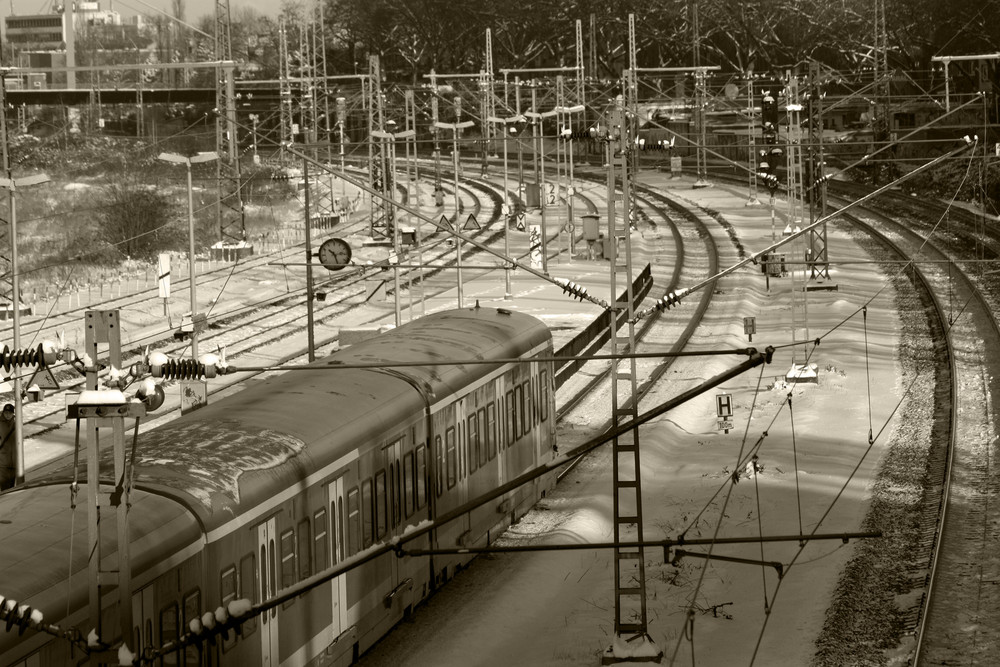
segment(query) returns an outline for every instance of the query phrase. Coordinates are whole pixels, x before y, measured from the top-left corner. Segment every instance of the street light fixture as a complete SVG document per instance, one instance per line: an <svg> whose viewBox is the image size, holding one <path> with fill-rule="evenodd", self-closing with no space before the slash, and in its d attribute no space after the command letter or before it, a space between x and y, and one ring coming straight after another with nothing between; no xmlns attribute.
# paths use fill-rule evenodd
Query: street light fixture
<svg viewBox="0 0 1000 667"><path fill-rule="evenodd" d="M504 125L503 158L503 181L504 201L502 214L504 218L504 251L505 259L509 260L510 253L509 244L509 228L512 212L510 204L508 181L508 147L509 129L506 125L526 121L525 117L519 114L514 116L505 118L495 117L488 117L487 120L492 123L500 123ZM505 260L505 300L512 299L510 271L509 264Z"/></svg>
<svg viewBox="0 0 1000 667"><path fill-rule="evenodd" d="M462 253L462 242L459 230L459 219L460 207L458 181L459 175L459 156L457 139L459 130L474 126L474 121L464 121L459 123L451 123L435 122L434 127L441 129L450 129L453 133L453 161L454 183L455 215L455 222L457 257L457 297L458 309L463 307Z"/></svg>
<svg viewBox="0 0 1000 667"><path fill-rule="evenodd" d="M49 176L44 174L36 174L20 178L0 178L0 187L9 190L9 218L10 259L13 341L14 350L21 350L20 333L20 294L17 239L16 194L18 187L35 185L51 181ZM25 475L24 454L21 378L17 373L13 375L13 389L15 404L15 438L14 453L15 485L23 484Z"/></svg>
<svg viewBox="0 0 1000 667"><path fill-rule="evenodd" d="M400 327L401 321L399 294L400 289L399 274L399 260L401 251L399 243L399 235L398 222L395 218L392 207L393 199L393 194L390 190L389 199L385 202L387 213L387 219L391 222L393 250L397 260L393 262L394 280L395 325ZM398 132L392 132L377 130L370 132L373 138L390 141L389 146L389 175L385 177L388 183L395 183L395 142L399 139L404 139L415 136L415 131L410 129ZM394 121L390 121L386 124L395 125Z"/></svg>
<svg viewBox="0 0 1000 667"><path fill-rule="evenodd" d="M201 152L193 156L189 157L171 153L161 153L157 158L165 162L185 165L187 174L189 237L190 302L192 330L191 334L192 348L192 359L198 359L198 342L199 320L196 316L197 310L195 264L195 240L192 174L192 165L217 160L219 156L215 151Z"/></svg>

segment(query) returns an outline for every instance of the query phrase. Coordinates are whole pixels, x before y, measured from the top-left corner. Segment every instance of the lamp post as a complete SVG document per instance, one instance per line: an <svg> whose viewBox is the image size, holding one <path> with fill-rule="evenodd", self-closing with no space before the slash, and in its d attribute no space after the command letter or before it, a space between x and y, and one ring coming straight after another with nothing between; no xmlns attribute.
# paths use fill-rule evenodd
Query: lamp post
<svg viewBox="0 0 1000 667"><path fill-rule="evenodd" d="M474 121L465 121L458 123L449 123L435 122L434 127L441 129L450 129L453 133L453 162L454 184L455 216L454 226L456 234L457 262L457 308L463 308L462 255L462 241L459 233L459 218L460 208L458 180L459 176L459 156L457 139L459 130L474 126Z"/></svg>
<svg viewBox="0 0 1000 667"><path fill-rule="evenodd" d="M45 174L37 174L16 179L10 178L0 178L0 187L9 190L9 212L10 266L12 291L11 295L13 338L13 348L20 351L20 294L17 239L16 194L18 187L34 185L47 182L51 179ZM24 453L21 378L16 372L13 376L13 387L15 411L14 464L16 485L23 484L25 471Z"/></svg>
<svg viewBox="0 0 1000 667"><path fill-rule="evenodd" d="M386 202L387 210L387 217L392 223L392 237L393 251L396 257L394 265L395 323L397 327L401 325L401 319L399 295L400 286L399 277L399 266L400 252L398 223L392 214L392 194L390 190L390 199ZM411 129L398 132L392 132L377 130L371 132L372 137L385 141L389 140L389 169L388 182L395 185L395 140L415 136L415 131Z"/></svg>
<svg viewBox="0 0 1000 667"><path fill-rule="evenodd" d="M191 157L170 153L161 153L157 158L165 162L185 165L187 174L189 237L190 300L192 331L191 335L192 347L192 359L198 359L198 327L195 322L197 309L195 269L195 240L192 171L192 165L217 160L219 156L215 151L201 152Z"/></svg>
<svg viewBox="0 0 1000 667"><path fill-rule="evenodd" d="M508 182L508 139L510 131L516 129L507 127L506 125L524 121L525 117L519 114L508 118L490 117L486 120L490 122L503 124L504 137L503 146L503 182L504 200L502 213L504 218L504 247L505 263L505 300L512 299L509 261L510 252L509 245L509 228L511 211Z"/></svg>

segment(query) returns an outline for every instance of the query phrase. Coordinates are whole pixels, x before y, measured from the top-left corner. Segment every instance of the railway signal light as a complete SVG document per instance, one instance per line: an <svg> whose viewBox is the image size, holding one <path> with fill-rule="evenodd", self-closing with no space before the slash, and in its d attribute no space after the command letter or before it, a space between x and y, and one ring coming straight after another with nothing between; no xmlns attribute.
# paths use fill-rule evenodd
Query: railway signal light
<svg viewBox="0 0 1000 667"><path fill-rule="evenodd" d="M771 195L777 191L779 184L777 173L778 162L784 157L784 151L779 147L773 146L769 149L761 149L759 152L758 170L757 177L763 181L768 188Z"/></svg>

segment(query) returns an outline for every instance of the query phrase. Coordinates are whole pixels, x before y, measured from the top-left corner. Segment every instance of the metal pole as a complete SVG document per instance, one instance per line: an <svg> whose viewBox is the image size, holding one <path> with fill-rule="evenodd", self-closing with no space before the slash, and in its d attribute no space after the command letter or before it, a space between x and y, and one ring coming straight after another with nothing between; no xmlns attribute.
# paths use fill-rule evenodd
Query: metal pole
<svg viewBox="0 0 1000 667"><path fill-rule="evenodd" d="M459 129L457 126L453 128L453 161L454 181L455 219L454 225L456 232L460 230L460 225L459 176L459 166L458 145L457 138ZM457 307L462 309L463 305L462 253L462 240L460 235L455 235L456 250L457 282Z"/></svg>
<svg viewBox="0 0 1000 667"><path fill-rule="evenodd" d="M307 337L308 359L311 363L315 359L314 322L312 256L311 236L309 170L309 162L303 158L304 200L305 228L306 277L307 291Z"/></svg>
<svg viewBox="0 0 1000 667"><path fill-rule="evenodd" d="M569 257L571 261L575 252L575 222L573 201L575 194L573 163L573 139L571 134L567 141L568 175L567 200L568 202L568 213L569 219L567 223L568 244Z"/></svg>
<svg viewBox="0 0 1000 667"><path fill-rule="evenodd" d="M511 212L508 181L508 150L509 128L505 122L503 128L504 133L503 148L503 155L504 167L503 171L504 205L503 217L504 231L504 251L505 259L509 259L510 255L509 236L509 228L511 217ZM512 297L510 267L509 263L505 261L505 290L504 299L509 301Z"/></svg>
<svg viewBox="0 0 1000 667"><path fill-rule="evenodd" d="M195 317L197 310L196 285L195 235L192 170L191 159L185 161L187 173L189 228L189 257L191 324L192 328L191 339L192 359L198 359L198 328Z"/></svg>
<svg viewBox="0 0 1000 667"><path fill-rule="evenodd" d="M400 259L399 228L398 221L394 215L389 217L392 222L391 228L392 234L392 245L395 256L396 264L394 268L394 292L395 326L399 327L401 323L400 288L400 271L398 266ZM396 141L394 137L390 142L389 147L389 164L392 187L390 191L390 200L387 204L388 209L391 213L393 210L391 202L395 196L396 173L395 172L395 151Z"/></svg>
<svg viewBox="0 0 1000 667"><path fill-rule="evenodd" d="M17 231L15 187L12 183L9 196L10 222L9 232L10 236L10 251L11 261L13 348L19 351L21 346L20 333L20 296L17 245ZM13 386L15 413L15 454L14 458L15 468L15 485L24 484L25 468L24 456L22 383L20 373L16 372L13 375Z"/></svg>

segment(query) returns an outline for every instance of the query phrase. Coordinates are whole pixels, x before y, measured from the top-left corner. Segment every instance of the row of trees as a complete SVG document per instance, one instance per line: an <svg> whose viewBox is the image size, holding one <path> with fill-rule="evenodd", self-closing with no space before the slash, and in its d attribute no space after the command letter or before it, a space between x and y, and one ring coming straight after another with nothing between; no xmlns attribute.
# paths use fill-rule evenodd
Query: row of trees
<svg viewBox="0 0 1000 667"><path fill-rule="evenodd" d="M724 71L767 71L814 59L840 70L857 70L874 65L873 46L876 42L876 6L883 5L889 66L910 71L930 69L931 56L988 53L1000 51L1000 28L994 0L786 0L627 0L613 3L595 0L484 0L457 2L450 0L322 0L322 36L329 74L366 72L368 54L378 54L389 77L415 83L426 72L477 72L485 66L485 31L491 29L495 69L570 66L576 65L576 21L581 21L585 64L590 75L616 77L628 64L628 15L636 16L637 63L641 67L720 65ZM284 24L289 52L293 58L312 33L305 27L318 21L320 8L315 2L283 0L278 17L266 17L246 9L232 11L234 57L255 62L263 79L278 75L279 24ZM193 33L198 50L210 56L215 45L206 36ZM206 14L197 24L205 34L215 35L215 16Z"/></svg>

